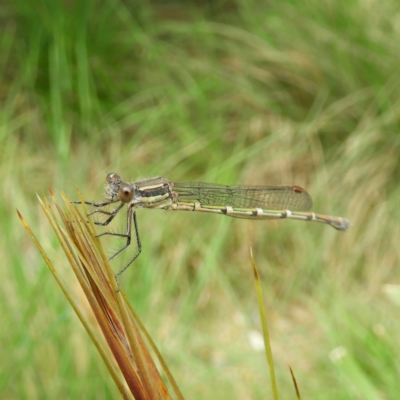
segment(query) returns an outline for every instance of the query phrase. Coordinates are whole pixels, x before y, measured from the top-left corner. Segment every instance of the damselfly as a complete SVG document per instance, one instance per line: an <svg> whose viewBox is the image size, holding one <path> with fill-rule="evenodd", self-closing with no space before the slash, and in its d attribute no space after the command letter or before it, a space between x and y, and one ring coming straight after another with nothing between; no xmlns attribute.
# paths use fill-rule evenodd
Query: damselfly
<svg viewBox="0 0 400 400"><path fill-rule="evenodd" d="M94 222L98 225L105 226L109 224L126 203L128 207L126 223L126 233L105 232L96 236L111 235L126 238L126 243L114 254L109 259L113 259L130 245L132 234L132 219L134 223L134 228L137 244L137 251L132 259L116 275L116 279L131 265L141 252L142 247L137 223L136 208L148 208L170 210L194 211L226 215L233 217L249 219L292 219L318 222L327 224L340 231L344 231L351 225L348 219L319 214L310 211L312 204L312 200L309 194L302 188L298 186L227 186L223 185L197 182L175 183L163 178L159 177L137 182L123 182L121 176L115 173L109 173L106 179L106 201L101 203L85 202L85 204L95 207L95 211L89 212L89 216L98 213L106 215L107 219L103 222ZM102 208L116 202L121 202L113 211L107 211Z"/></svg>

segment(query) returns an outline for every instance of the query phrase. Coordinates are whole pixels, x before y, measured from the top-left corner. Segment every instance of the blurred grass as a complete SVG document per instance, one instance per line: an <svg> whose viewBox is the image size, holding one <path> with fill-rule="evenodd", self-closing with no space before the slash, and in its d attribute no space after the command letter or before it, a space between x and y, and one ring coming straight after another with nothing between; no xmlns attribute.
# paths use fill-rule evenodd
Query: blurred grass
<svg viewBox="0 0 400 400"><path fill-rule="evenodd" d="M298 184L313 194L315 211L348 217L355 225L344 235L328 227L291 221L257 222L202 215L144 210L138 214L144 252L121 280L123 286L164 356L187 398L264 398L269 395L266 362L249 337L260 330L248 251L252 245L266 298L280 398L295 398L287 364L293 368L303 399L397 399L400 383L398 304L382 290L385 284L399 284L399 173L400 57L399 6L396 1L308 2L227 1L207 2L148 2L139 6L130 0L68 2L44 0L33 2L5 1L0 14L3 30L0 40L0 170L1 176L0 303L4 318L0 326L1 351L0 398L115 398L118 393L83 329L64 300L36 250L18 222L15 207L22 212L55 263L65 263L62 253L39 209L35 194L62 188L72 199L77 185L89 200L100 200L106 172L117 171L127 180L160 175L175 181L199 180L219 183ZM116 271L123 263L123 257L114 263ZM109 241L110 252L118 244Z"/></svg>

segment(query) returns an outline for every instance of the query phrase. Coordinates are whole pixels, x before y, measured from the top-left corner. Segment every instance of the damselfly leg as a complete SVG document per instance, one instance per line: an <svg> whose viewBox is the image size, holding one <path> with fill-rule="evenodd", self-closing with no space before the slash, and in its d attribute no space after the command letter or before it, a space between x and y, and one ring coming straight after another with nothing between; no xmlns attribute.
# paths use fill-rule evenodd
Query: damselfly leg
<svg viewBox="0 0 400 400"><path fill-rule="evenodd" d="M138 226L137 222L137 218L134 205L133 204L128 206L126 225L126 233L110 232L112 231L103 232L95 236L96 238L107 235L126 238L126 243L115 253L108 259L110 261L126 249L131 244L132 234L132 218L134 223L134 228L137 245L137 251L133 257L115 276L116 279L132 264L140 254L142 249ZM108 206L111 202L96 203L84 201L84 203L97 208L86 215L91 216L98 213L110 216L104 222L94 221L95 225L102 226L107 226L115 217L125 204L121 201L120 205L111 211L102 210L98 208ZM82 204L78 201L73 201L72 204Z"/></svg>

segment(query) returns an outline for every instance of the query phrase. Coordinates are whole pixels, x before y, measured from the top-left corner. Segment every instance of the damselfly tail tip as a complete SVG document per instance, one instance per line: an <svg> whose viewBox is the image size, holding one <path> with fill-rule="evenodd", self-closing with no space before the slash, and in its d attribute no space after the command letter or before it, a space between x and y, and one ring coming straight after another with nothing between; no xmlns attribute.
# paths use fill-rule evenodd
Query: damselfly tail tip
<svg viewBox="0 0 400 400"><path fill-rule="evenodd" d="M352 224L349 220L341 217L339 222L332 223L332 226L336 229L341 231L345 231L352 226Z"/></svg>

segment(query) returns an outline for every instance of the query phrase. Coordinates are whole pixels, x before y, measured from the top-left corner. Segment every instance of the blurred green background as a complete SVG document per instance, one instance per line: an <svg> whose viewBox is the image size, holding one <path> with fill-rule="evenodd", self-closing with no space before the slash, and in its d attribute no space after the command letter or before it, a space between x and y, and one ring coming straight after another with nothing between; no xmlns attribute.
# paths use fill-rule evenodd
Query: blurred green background
<svg viewBox="0 0 400 400"><path fill-rule="evenodd" d="M17 218L16 207L21 211L60 270L67 269L67 262L39 206L35 193L46 196L48 187L76 199L78 186L88 200L102 200L106 173L114 171L131 181L160 175L174 181L202 181L229 184L296 184L306 188L314 198L313 211L350 218L354 226L344 234L324 225L291 221L249 221L194 213L139 210L138 219L144 252L120 281L165 358L185 396L191 399L271 399L267 364L259 343L261 332L249 254L251 245L262 278L281 399L295 398L288 365L294 370L303 399L398 399L400 391L400 272L400 184L400 50L400 4L396 1L283 1L225 0L192 2L111 0L99 1L5 0L1 6L0 65L0 173L1 177L0 294L1 321L0 328L0 399L112 399L120 396L94 347ZM103 240L110 254L120 243ZM117 271L129 253L112 262ZM123 230L123 218L113 225L115 230Z"/></svg>

